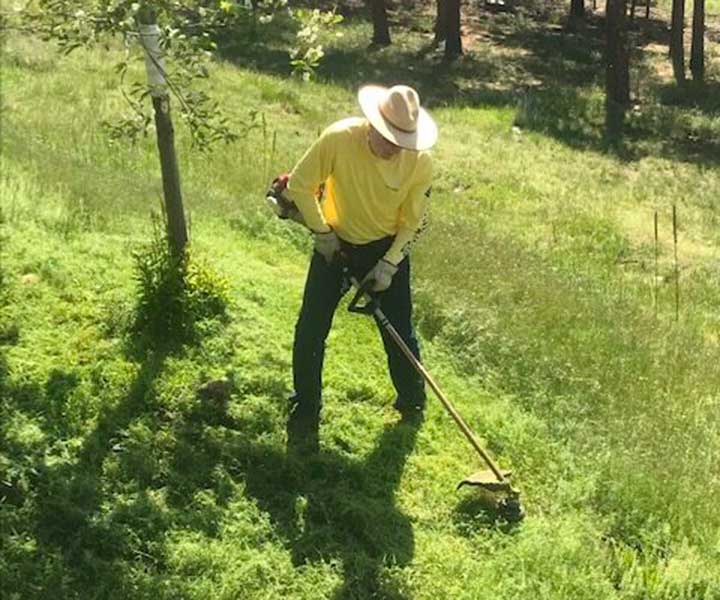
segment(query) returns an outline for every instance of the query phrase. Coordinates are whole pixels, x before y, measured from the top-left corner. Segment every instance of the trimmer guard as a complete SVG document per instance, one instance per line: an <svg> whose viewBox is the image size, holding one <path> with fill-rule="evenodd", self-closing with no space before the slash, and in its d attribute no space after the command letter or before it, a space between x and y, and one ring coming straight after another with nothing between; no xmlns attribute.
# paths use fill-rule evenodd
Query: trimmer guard
<svg viewBox="0 0 720 600"><path fill-rule="evenodd" d="M500 482L492 470L483 470L472 474L458 484L458 489L465 485L480 487L491 492L501 492L512 493L513 490L507 478L511 476L511 471L507 470L501 470L504 480Z"/></svg>

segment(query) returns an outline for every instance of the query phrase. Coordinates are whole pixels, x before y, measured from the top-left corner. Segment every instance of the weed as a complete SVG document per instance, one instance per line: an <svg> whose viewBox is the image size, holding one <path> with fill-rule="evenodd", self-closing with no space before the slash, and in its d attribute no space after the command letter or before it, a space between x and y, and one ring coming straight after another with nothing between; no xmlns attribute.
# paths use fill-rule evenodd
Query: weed
<svg viewBox="0 0 720 600"><path fill-rule="evenodd" d="M137 300L133 330L152 345L166 346L176 342L185 342L195 337L200 323L209 319L224 318L228 302L228 281L217 274L205 263L194 256L191 247L180 257L173 254L157 219L154 220L153 239L145 248L135 253L135 278L137 286Z"/></svg>

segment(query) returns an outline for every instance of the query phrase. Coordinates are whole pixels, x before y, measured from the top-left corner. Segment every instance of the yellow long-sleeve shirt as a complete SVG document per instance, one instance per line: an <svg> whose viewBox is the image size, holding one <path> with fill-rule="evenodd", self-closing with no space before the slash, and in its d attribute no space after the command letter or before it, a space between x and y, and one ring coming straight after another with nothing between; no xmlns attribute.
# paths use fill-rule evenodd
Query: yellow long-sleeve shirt
<svg viewBox="0 0 720 600"><path fill-rule="evenodd" d="M388 160L373 155L368 142L369 124L365 119L354 117L339 121L328 127L304 155L291 173L286 194L298 207L310 229L320 232L332 227L340 238L354 244L364 244L393 234L396 238L384 258L395 265L403 259L403 247L411 241L420 226L427 207L432 175L432 161L428 151L418 152L403 150ZM319 203L315 193L321 183L325 183L324 199Z"/></svg>

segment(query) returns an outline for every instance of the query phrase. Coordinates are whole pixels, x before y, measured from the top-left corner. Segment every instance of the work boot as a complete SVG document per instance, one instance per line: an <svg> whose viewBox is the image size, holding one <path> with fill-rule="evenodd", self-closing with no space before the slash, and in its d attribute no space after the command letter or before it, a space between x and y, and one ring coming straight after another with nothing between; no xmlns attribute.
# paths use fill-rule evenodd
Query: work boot
<svg viewBox="0 0 720 600"><path fill-rule="evenodd" d="M291 407L286 427L287 433L287 453L300 457L312 456L319 452L319 415L315 414L307 410L303 410L299 404L291 404Z"/></svg>
<svg viewBox="0 0 720 600"><path fill-rule="evenodd" d="M424 419L425 396L410 398L398 396L393 405L393 406L401 415L403 421L414 422L419 422Z"/></svg>

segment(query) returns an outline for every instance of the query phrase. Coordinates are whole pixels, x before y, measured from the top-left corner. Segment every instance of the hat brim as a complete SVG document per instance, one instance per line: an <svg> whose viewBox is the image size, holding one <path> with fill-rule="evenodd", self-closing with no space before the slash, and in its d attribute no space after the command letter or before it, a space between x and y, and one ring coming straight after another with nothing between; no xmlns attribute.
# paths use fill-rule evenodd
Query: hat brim
<svg viewBox="0 0 720 600"><path fill-rule="evenodd" d="M400 147L405 149L418 151L430 149L437 141L438 133L437 127L434 121L427 111L421 107L419 111L416 132L406 132L395 127L383 117L379 107L381 100L385 98L388 89L381 86L369 85L361 88L358 93L358 101L364 115L375 129L386 139Z"/></svg>

